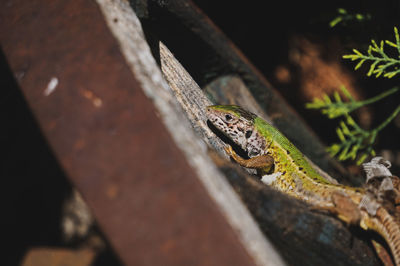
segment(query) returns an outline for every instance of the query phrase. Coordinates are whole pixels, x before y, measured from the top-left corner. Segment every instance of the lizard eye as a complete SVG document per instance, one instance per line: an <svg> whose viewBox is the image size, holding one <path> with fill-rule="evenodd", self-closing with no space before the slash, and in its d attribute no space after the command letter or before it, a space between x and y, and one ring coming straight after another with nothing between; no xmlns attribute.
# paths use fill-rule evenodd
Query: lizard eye
<svg viewBox="0 0 400 266"><path fill-rule="evenodd" d="M228 122L229 121L232 119L232 116L228 114L226 116L225 114L225 118Z"/></svg>
<svg viewBox="0 0 400 266"><path fill-rule="evenodd" d="M253 131L249 130L247 132L246 130L245 136L247 139L250 138L251 134L252 136L252 132Z"/></svg>

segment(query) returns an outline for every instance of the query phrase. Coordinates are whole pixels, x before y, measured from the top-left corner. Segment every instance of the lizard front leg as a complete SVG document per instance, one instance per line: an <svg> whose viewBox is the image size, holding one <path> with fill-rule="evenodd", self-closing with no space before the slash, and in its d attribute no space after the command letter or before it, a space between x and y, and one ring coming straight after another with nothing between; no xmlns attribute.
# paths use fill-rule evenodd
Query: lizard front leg
<svg viewBox="0 0 400 266"><path fill-rule="evenodd" d="M269 173L272 168L274 164L274 160L271 156L267 155L261 155L253 157L249 159L245 159L241 157L234 151L230 145L229 145L225 147L226 154L227 153L235 162L244 167L258 170L262 172L263 173Z"/></svg>

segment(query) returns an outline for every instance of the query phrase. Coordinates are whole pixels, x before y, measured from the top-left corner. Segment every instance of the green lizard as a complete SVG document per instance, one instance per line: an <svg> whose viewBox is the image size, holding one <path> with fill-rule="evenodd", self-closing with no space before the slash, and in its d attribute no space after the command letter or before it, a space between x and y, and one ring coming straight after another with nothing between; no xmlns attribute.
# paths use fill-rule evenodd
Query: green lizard
<svg viewBox="0 0 400 266"><path fill-rule="evenodd" d="M238 106L230 105L216 105L207 107L207 117L212 124L232 141L248 153L249 159L245 159L236 154L231 147L227 146L225 150L232 159L242 166L255 169L262 175L262 181L274 188L306 202L317 208L327 210L348 224L358 225L367 230L374 230L384 238L390 247L396 265L400 265L400 226L395 217L376 199L361 188L355 188L329 182L318 173L308 162L303 155L287 138L271 125L256 115Z"/></svg>

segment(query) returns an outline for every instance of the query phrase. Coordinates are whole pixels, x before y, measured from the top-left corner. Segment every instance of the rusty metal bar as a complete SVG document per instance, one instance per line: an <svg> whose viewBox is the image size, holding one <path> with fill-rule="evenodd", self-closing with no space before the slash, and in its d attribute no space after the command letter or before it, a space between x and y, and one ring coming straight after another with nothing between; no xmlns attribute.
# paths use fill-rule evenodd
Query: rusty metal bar
<svg viewBox="0 0 400 266"><path fill-rule="evenodd" d="M0 32L2 48L22 90L44 134L66 174L81 192L93 211L102 230L123 262L129 265L255 265L248 255L220 212L208 195L159 119L153 106L143 93L141 86L130 71L120 53L118 45L110 33L96 3L82 0L72 1L3 1L0 6Z"/></svg>

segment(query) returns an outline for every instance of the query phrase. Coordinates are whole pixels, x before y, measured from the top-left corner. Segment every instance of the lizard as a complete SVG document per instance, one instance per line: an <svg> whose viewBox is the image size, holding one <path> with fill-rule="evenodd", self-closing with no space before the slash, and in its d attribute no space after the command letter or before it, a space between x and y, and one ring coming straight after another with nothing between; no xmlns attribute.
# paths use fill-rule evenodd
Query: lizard
<svg viewBox="0 0 400 266"><path fill-rule="evenodd" d="M400 266L400 225L396 217L382 203L363 188L347 186L330 182L323 177L307 160L303 154L276 128L258 116L238 106L232 105L214 105L206 107L206 115L211 124L224 134L228 138L246 152L249 158L245 159L237 154L230 145L225 146L225 151L235 162L244 167L254 169L262 176L262 182L278 190L307 203L317 209L327 210L349 225L357 225L366 230L373 230L384 238L390 249L395 263Z"/></svg>

